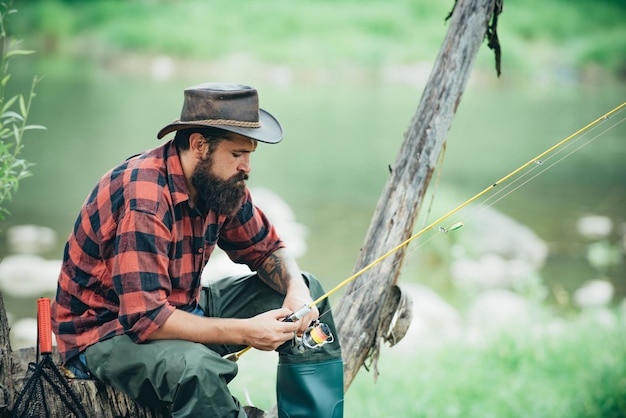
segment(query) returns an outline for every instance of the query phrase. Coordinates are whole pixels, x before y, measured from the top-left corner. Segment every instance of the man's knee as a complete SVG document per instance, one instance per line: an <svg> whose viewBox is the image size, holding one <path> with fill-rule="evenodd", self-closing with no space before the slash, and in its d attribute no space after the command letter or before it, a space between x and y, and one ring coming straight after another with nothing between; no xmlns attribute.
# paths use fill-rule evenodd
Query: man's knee
<svg viewBox="0 0 626 418"><path fill-rule="evenodd" d="M222 357L217 353L200 344L196 344L194 348L181 353L176 363L175 370L180 376L179 381L191 378L196 379L201 382L218 381L228 383L237 375L238 367L236 363ZM166 364L171 367L169 362Z"/></svg>
<svg viewBox="0 0 626 418"><path fill-rule="evenodd" d="M165 380L169 389L169 401L172 405L172 416L244 416L239 404L229 391L227 384L236 376L238 368L236 363L225 359L215 352L200 344L194 344L161 365L167 369Z"/></svg>

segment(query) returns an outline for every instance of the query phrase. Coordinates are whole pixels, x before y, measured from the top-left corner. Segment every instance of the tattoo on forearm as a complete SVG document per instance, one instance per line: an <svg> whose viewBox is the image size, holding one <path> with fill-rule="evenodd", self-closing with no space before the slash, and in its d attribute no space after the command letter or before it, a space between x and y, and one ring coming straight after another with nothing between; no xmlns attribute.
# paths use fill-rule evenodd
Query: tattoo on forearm
<svg viewBox="0 0 626 418"><path fill-rule="evenodd" d="M271 254L265 261L258 271L259 277L269 286L281 294L286 294L289 280L290 280L290 276L288 266L283 258L275 254Z"/></svg>

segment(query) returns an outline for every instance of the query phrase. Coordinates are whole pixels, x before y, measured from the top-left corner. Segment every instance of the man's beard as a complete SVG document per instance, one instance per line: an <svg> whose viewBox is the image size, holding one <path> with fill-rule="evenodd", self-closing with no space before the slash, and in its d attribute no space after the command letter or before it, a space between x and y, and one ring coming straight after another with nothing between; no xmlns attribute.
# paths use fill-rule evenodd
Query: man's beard
<svg viewBox="0 0 626 418"><path fill-rule="evenodd" d="M245 185L243 181L248 179L248 175L244 172L240 172L225 181L221 179L211 173L213 162L211 155L207 160L203 160L198 163L191 178L191 182L196 189L198 194L198 205L205 210L213 210L219 214L228 215L232 215L240 208L245 192Z"/></svg>

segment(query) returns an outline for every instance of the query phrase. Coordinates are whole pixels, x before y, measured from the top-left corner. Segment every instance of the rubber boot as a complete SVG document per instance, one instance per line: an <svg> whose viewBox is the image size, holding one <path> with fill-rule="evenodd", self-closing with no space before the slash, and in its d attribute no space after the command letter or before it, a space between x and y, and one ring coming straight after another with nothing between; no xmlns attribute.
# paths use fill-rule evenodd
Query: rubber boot
<svg viewBox="0 0 626 418"><path fill-rule="evenodd" d="M279 364L277 375L277 405L279 418L342 418L344 397L343 388L343 362L340 358L313 363Z"/></svg>

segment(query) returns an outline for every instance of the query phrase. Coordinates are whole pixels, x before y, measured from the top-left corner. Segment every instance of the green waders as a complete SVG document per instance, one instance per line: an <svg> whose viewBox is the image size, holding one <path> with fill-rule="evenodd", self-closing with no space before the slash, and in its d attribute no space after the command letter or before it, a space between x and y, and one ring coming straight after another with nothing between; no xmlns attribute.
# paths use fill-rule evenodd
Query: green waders
<svg viewBox="0 0 626 418"><path fill-rule="evenodd" d="M333 318L330 312L330 307L327 298L318 305L321 317L320 322L327 324L335 340L318 348L308 349L302 352L295 348L290 341L279 348L279 363L277 373L277 404L279 418L342 418L344 397L343 386L343 364L339 342ZM319 282L310 276L306 276L313 299L317 298L325 293Z"/></svg>
<svg viewBox="0 0 626 418"><path fill-rule="evenodd" d="M290 364L281 363L278 367L277 382L277 398L278 414L280 418L311 417L318 417L339 418L343 417L343 363L341 359L335 359L312 363Z"/></svg>
<svg viewBox="0 0 626 418"><path fill-rule="evenodd" d="M247 417L242 407L229 391L227 385L237 374L237 364L222 357L240 350L245 346L219 345L205 345L177 340L162 340L136 344L127 336L117 336L86 348L85 357L87 366L95 377L126 393L141 404L154 405L165 402L171 405L172 417ZM339 343L328 302L324 300L318 307L323 316L319 320L327 324L334 336L334 342L326 344L321 347L300 352L289 341L279 348L279 362L277 378L277 397L279 417L339 418L343 416L343 368ZM283 296L272 290L254 275L236 277L230 277L213 282L203 289L200 306L207 317L247 318L282 306ZM325 292L316 278L309 274L304 274L314 300Z"/></svg>

